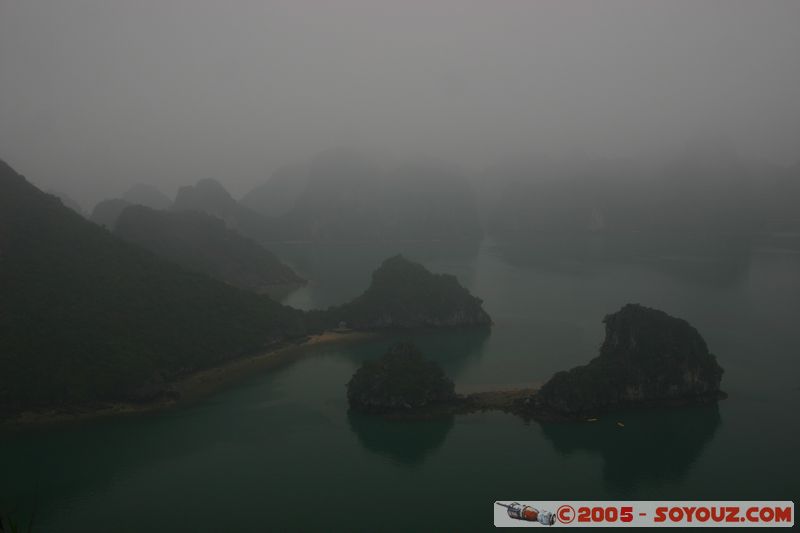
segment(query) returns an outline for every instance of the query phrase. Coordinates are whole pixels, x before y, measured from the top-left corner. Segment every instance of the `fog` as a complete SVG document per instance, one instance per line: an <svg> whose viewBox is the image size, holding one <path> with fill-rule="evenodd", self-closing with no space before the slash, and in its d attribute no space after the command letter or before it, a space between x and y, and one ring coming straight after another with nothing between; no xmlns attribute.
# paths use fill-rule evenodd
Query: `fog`
<svg viewBox="0 0 800 533"><path fill-rule="evenodd" d="M44 189L64 191L88 210L100 199L118 196L135 183L157 184L167 195L202 178L216 178L238 198L268 177L275 169L332 147L347 146L385 158L433 155L477 173L508 158L537 154L617 156L656 159L670 156L699 141L729 144L744 157L793 165L800 157L800 1L673 0L545 1L397 1L135 0L0 0L0 156Z"/></svg>

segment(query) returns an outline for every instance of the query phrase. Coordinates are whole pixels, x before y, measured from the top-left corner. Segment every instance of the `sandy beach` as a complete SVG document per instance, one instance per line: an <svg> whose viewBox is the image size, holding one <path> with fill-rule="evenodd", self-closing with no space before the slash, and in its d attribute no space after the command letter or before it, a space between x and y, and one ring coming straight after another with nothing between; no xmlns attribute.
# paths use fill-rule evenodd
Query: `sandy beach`
<svg viewBox="0 0 800 533"><path fill-rule="evenodd" d="M63 424L109 417L148 413L190 404L236 383L246 377L275 370L293 362L307 354L304 348L320 345L361 340L376 335L368 332L347 332L327 331L319 334L310 336L302 340L284 344L272 350L255 355L238 358L222 365L198 371L183 377L169 384L170 395L149 402L135 403L105 403L67 408L26 411L0 421L0 429L12 429Z"/></svg>

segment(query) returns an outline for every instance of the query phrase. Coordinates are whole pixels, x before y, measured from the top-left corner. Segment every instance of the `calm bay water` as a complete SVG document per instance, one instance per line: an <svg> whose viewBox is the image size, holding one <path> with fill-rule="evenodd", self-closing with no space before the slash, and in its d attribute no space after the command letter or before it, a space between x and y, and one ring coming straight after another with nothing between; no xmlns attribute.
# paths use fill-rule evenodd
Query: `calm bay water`
<svg viewBox="0 0 800 533"><path fill-rule="evenodd" d="M491 331L422 332L304 349L303 357L275 372L256 375L195 405L160 413L0 435L0 504L23 515L35 505L38 531L132 531L430 530L465 531L490 529L496 499L795 499L800 493L800 425L797 414L800 404L800 248L793 242L696 239L592 238L457 246L432 244L376 245L285 245L274 250L313 282L287 297L285 303L306 309L340 303L363 291L380 260L400 252L436 271L454 273L484 304L496 322ZM698 328L726 371L722 385L731 397L714 407L615 413L593 424L527 424L508 414L484 413L431 421L395 422L348 414L344 385L362 360L380 355L393 339L413 339L430 358L440 362L461 391L539 384L556 371L594 358L603 336L602 317L628 302L638 302L686 319Z"/></svg>

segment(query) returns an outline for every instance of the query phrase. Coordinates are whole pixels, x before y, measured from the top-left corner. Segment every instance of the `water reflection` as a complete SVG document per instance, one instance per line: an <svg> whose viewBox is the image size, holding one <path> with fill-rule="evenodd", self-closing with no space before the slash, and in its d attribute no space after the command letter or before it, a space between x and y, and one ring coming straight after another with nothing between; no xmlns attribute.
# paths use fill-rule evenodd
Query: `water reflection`
<svg viewBox="0 0 800 533"><path fill-rule="evenodd" d="M15 508L23 523L27 523L27 517L36 510L36 531L67 508L66 494L71 501L100 492L111 491L119 480L156 465L164 467L230 440L232 432L221 426L217 432L209 432L205 421L183 416L179 411L166 412L105 421L92 421L69 424L65 427L22 430L0 435L0 513ZM86 531L101 530L100 524L88 524Z"/></svg>
<svg viewBox="0 0 800 533"><path fill-rule="evenodd" d="M579 451L587 451L600 454L604 462L603 475L606 482L621 488L632 488L638 483L646 481L651 482L677 481L682 479L708 443L712 440L721 422L718 405L713 405L689 408L656 410L646 412L625 412L613 414L592 423L556 423L542 424L541 429L544 437L550 441L559 453L568 454ZM617 427L617 421L624 421L625 427Z"/></svg>
<svg viewBox="0 0 800 533"><path fill-rule="evenodd" d="M415 466L419 465L436 450L441 447L454 424L454 417L450 416L427 420L388 420L378 416L364 415L348 411L348 421L351 429L364 449L374 453L386 456L403 465L410 466Z"/></svg>

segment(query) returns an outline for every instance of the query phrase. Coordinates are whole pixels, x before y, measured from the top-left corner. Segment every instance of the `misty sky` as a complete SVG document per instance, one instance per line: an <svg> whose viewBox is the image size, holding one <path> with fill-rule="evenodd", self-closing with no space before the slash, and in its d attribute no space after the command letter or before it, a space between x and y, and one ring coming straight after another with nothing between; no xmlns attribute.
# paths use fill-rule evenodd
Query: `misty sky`
<svg viewBox="0 0 800 533"><path fill-rule="evenodd" d="M332 1L312 0L0 0L0 156L43 188L65 191L88 208L100 199L121 194L132 182L155 183L171 195L177 186L210 176L219 179L238 195L268 176L275 167L330 147L348 146L400 155L420 152L440 156L470 168L480 168L508 154L528 151L633 156L666 153L696 139L719 137L731 140L743 155L790 163L800 159L800 0L607 0L603 1L483 0Z"/></svg>

